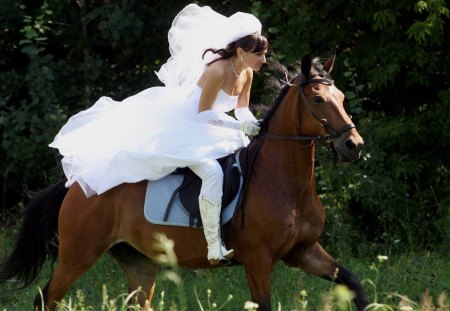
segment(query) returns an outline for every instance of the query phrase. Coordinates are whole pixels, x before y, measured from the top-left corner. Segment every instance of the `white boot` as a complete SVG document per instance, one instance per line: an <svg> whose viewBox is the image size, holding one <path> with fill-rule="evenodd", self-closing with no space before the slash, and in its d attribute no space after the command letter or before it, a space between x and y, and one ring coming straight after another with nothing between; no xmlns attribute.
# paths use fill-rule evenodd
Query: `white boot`
<svg viewBox="0 0 450 311"><path fill-rule="evenodd" d="M230 264L229 258L230 260L234 255L234 249L228 250L223 245L220 235L220 221L221 203L216 204L211 201L206 197L200 194L199 200L199 204L200 212L202 220L205 238L207 242L208 248L208 253L207 257L211 265L224 264Z"/></svg>

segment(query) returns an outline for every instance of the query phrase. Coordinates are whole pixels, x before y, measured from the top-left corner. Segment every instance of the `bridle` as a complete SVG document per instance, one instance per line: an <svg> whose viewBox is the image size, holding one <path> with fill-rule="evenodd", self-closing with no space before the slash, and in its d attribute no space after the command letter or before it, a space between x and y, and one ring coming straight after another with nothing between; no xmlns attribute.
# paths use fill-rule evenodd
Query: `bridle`
<svg viewBox="0 0 450 311"><path fill-rule="evenodd" d="M239 198L239 206L241 206L241 228L244 228L245 211L243 202L245 201L245 194L249 186L249 175L253 170L254 164L265 139L288 141L305 141L309 143L299 148L310 148L315 145L315 141L333 142L339 136L355 127L356 126L352 123L347 124L340 129L336 130L332 127L326 119L316 116L311 110L307 102L304 92L304 87L312 83L318 83L332 86L335 82L333 80L321 77L322 78L314 78L318 76L313 76L312 78L300 81L298 84L292 83L288 81L282 81L290 87L294 86L299 88L299 93L297 97L298 113L298 123L300 126L301 118L301 112L300 108L301 96L309 112L321 125L324 129L326 134L317 136L291 135L283 135L261 134L253 137L256 138L260 138L263 140L256 140L255 148L249 148L253 142L245 149L245 153L241 154L245 160L246 166L244 177L243 196Z"/></svg>
<svg viewBox="0 0 450 311"><path fill-rule="evenodd" d="M301 96L309 112L321 125L324 129L326 134L317 136L302 136L304 135L295 136L263 134L257 136L254 138L273 139L277 140L302 141L317 141L332 142L338 137L344 133L356 127L353 123L347 124L341 128L336 130L329 123L327 119L320 117L316 116L310 108L304 93L304 87L309 84L316 83L323 84L331 86L334 85L334 81L330 79L326 78L314 78L318 76L313 76L312 78L300 81L298 84L287 82L289 81L283 81L290 87L294 86L299 88L299 94L297 98L298 112L298 124L300 124L301 117L300 102L300 96Z"/></svg>

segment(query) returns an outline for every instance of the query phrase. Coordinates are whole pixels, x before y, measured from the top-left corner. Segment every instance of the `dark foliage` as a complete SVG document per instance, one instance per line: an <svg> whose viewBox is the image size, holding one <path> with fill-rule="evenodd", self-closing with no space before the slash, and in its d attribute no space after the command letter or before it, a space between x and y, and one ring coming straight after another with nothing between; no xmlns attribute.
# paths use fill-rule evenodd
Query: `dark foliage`
<svg viewBox="0 0 450 311"><path fill-rule="evenodd" d="M252 12L260 18L271 47L269 58L276 60L288 67L306 53L327 57L333 53L337 54L333 77L338 87L346 93L346 105L366 142L363 160L350 166L337 163L327 147L319 148L317 178L320 194L328 209L327 226L323 239L339 251L355 251L353 244L372 246L382 253L406 248L442 247L449 249L450 225L450 140L448 119L450 112L449 12L445 0L401 1L306 1L288 0L284 1L196 1L225 14L230 14L239 10ZM0 6L0 90L0 166L2 187L0 212L4 215L17 207L23 199L22 188L39 189L58 180L62 175L58 155L46 146L71 115L92 105L98 97L105 95L120 100L145 88L160 84L154 73L168 57L167 32L176 13L190 1L177 0L157 1L77 1L61 0L19 1L3 0ZM282 73L263 72L256 75L251 102L259 105L272 103L273 97L263 84L269 78L286 79Z"/></svg>

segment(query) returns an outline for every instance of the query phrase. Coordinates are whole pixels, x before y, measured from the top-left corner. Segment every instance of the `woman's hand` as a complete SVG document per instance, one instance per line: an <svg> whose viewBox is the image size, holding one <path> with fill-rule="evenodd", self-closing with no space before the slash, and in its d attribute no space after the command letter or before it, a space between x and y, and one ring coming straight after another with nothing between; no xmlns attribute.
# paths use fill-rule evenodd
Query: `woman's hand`
<svg viewBox="0 0 450 311"><path fill-rule="evenodd" d="M239 121L224 117L212 110L207 110L199 113L198 116L200 122L206 123L211 125L239 130L250 136L254 136L258 134L260 130L259 121L247 120L249 121Z"/></svg>
<svg viewBox="0 0 450 311"><path fill-rule="evenodd" d="M257 136L260 130L260 126L258 121L240 121L240 127L239 129L247 135L250 136Z"/></svg>

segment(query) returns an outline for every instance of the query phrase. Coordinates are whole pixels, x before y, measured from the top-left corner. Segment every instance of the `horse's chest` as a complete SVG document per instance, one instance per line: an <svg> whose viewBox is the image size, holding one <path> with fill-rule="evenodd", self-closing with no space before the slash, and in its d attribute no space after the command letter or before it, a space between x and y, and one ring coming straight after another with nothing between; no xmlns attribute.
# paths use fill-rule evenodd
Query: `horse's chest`
<svg viewBox="0 0 450 311"><path fill-rule="evenodd" d="M319 239L323 229L324 223L324 212L323 207L319 199L315 196L309 196L302 198L304 199L298 202L297 207L293 212L292 218L294 222L293 226L297 235L297 241L315 240Z"/></svg>

